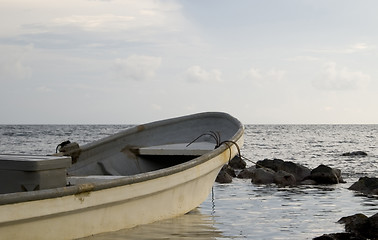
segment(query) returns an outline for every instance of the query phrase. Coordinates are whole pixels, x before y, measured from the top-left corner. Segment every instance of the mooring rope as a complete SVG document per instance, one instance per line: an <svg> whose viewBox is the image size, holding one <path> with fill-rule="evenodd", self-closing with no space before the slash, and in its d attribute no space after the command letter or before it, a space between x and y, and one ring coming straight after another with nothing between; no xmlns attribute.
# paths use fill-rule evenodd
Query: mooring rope
<svg viewBox="0 0 378 240"><path fill-rule="evenodd" d="M207 136L205 135L212 137L216 142L216 144L215 149L219 147L223 144L226 144L228 148L230 151L230 157L229 162L231 159L232 152L231 147L233 143L237 148L239 157L241 157L241 153L240 148L236 142L230 140L222 141L221 142L221 137L219 132L210 131L206 133L204 133L202 134L186 145L187 148L189 146L203 136Z"/></svg>
<svg viewBox="0 0 378 240"><path fill-rule="evenodd" d="M236 142L232 141L224 141L222 142L221 141L221 145L223 143L226 143L227 145L230 150L230 157L231 159L231 146L227 144L227 143L231 143L235 145L237 147L238 151L238 155L241 159L252 163L255 164L255 165L260 167L261 168L266 169L268 168L252 160L247 158L247 157L241 155L240 147L239 146ZM232 159L228 160L230 161Z"/></svg>
<svg viewBox="0 0 378 240"><path fill-rule="evenodd" d="M242 155L241 152L239 145L234 141L229 140L223 141L221 141L221 137L219 133L219 132L210 131L206 133L204 133L202 134L189 143L188 142L187 147L196 141L203 136L207 136L205 135L212 137L216 142L216 144L215 149L219 147L220 145L225 144L226 144L230 152L230 156L229 163L231 160L232 151L231 149L232 145L235 145L238 151L238 155L241 159L249 162L255 164L255 165L260 167L266 169L266 167Z"/></svg>
<svg viewBox="0 0 378 240"><path fill-rule="evenodd" d="M222 144L226 144L230 152L229 163L232 159L231 158L232 152L231 147L233 143L237 148L239 157L242 158L240 149L239 145L235 142L233 141L227 140L222 142L221 141L220 145ZM228 144L231 143L231 145Z"/></svg>

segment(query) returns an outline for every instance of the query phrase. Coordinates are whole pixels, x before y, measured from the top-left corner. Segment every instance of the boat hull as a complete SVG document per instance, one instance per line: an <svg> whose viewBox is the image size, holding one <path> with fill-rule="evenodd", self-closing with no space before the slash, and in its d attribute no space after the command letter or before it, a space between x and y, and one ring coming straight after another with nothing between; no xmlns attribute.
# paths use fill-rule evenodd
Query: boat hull
<svg viewBox="0 0 378 240"><path fill-rule="evenodd" d="M176 166L130 177L128 176L120 178L105 184L83 184L73 187L62 188L56 191L62 193L54 193L55 190L50 190L37 191L25 201L12 201L6 199L6 194L0 198L0 221L0 239L73 239L132 227L178 216L186 213L198 207L208 196L217 175L222 166L238 153L238 146L242 146L243 142L242 130L240 130L234 140L236 144L225 144L216 149L193 160ZM42 198L36 195L44 191L51 197ZM17 196L17 194L10 194L9 196Z"/></svg>
<svg viewBox="0 0 378 240"><path fill-rule="evenodd" d="M0 208L0 215L2 219L0 230L2 239L73 239L100 233L119 230L174 217L187 213L202 203L208 196L215 179L220 169L229 159L229 152L225 153L209 161L179 173L143 182L97 191L84 192L79 194L62 197L58 199L48 199L2 206ZM9 214L13 215L13 222L3 218ZM41 210L37 216L35 209Z"/></svg>

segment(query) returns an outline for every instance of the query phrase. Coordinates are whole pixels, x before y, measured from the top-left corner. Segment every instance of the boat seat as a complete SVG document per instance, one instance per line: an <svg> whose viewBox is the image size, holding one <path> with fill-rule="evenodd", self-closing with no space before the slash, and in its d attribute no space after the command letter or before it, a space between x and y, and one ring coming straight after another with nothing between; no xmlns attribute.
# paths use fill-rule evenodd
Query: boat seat
<svg viewBox="0 0 378 240"><path fill-rule="evenodd" d="M195 156L199 156L204 154L210 151L214 150L216 145L214 143L206 142L195 142L187 146L189 144L187 143L168 144L155 146L143 147L134 149L138 155L162 155Z"/></svg>

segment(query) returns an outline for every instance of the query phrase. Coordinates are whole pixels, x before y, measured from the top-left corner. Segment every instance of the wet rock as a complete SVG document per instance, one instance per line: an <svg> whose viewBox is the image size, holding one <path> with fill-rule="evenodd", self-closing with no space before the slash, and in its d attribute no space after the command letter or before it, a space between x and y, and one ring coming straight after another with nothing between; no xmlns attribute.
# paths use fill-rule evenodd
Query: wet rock
<svg viewBox="0 0 378 240"><path fill-rule="evenodd" d="M232 178L226 171L222 171L222 169L218 174L215 181L219 183L230 183L232 182Z"/></svg>
<svg viewBox="0 0 378 240"><path fill-rule="evenodd" d="M363 214L359 213L351 216L341 218L337 223L341 223L345 224L345 231L348 232L353 233L357 236L364 238L371 239L378 239L378 213L370 217L368 217Z"/></svg>
<svg viewBox="0 0 378 240"><path fill-rule="evenodd" d="M273 170L266 168L258 168L253 172L252 183L259 184L269 184L274 183L274 176L275 172Z"/></svg>
<svg viewBox="0 0 378 240"><path fill-rule="evenodd" d="M284 161L280 159L275 159L271 160L269 159L265 159L257 162L256 166L259 167L263 167L271 169L277 172L281 170L291 174L295 177L296 181L299 182L301 181L310 175L311 171L310 169L304 166L288 161Z"/></svg>
<svg viewBox="0 0 378 240"><path fill-rule="evenodd" d="M217 176L216 180L214 180L218 183L230 183L232 182L232 178L227 172L221 171Z"/></svg>
<svg viewBox="0 0 378 240"><path fill-rule="evenodd" d="M311 170L308 168L302 165L298 164L288 161L285 161L282 170L287 172L293 174L295 178L297 181L298 182L302 181L305 178L311 173Z"/></svg>
<svg viewBox="0 0 378 240"><path fill-rule="evenodd" d="M315 185L318 183L316 181L309 179L308 179L301 181L300 184L303 185Z"/></svg>
<svg viewBox="0 0 378 240"><path fill-rule="evenodd" d="M369 218L369 220L371 228L371 234L372 234L376 237L378 237L378 213L376 214L375 214Z"/></svg>
<svg viewBox="0 0 378 240"><path fill-rule="evenodd" d="M354 156L352 157L357 156L365 156L369 155L365 152L361 151L354 151L352 152L347 152L342 154L341 156Z"/></svg>
<svg viewBox="0 0 378 240"><path fill-rule="evenodd" d="M227 164L223 166L222 169L223 169L232 177L236 177L236 173L235 170L229 165Z"/></svg>
<svg viewBox="0 0 378 240"><path fill-rule="evenodd" d="M346 181L344 181L341 174L341 170L336 168L332 168L336 175L339 181L339 183L346 183Z"/></svg>
<svg viewBox="0 0 378 240"><path fill-rule="evenodd" d="M339 233L325 234L319 237L314 238L314 240L360 240L374 239L378 239L378 213L370 217L363 214L359 213L354 215L341 218L337 223L345 224L345 233Z"/></svg>
<svg viewBox="0 0 378 240"><path fill-rule="evenodd" d="M230 159L229 165L231 168L236 169L245 169L246 167L246 162L239 156L235 156L231 161Z"/></svg>
<svg viewBox="0 0 378 240"><path fill-rule="evenodd" d="M312 170L310 176L306 179L310 179L313 180L319 184L331 184L344 183L344 181L341 176L341 171L338 169L334 169L328 166L321 164L316 168Z"/></svg>
<svg viewBox="0 0 378 240"><path fill-rule="evenodd" d="M268 168L276 172L276 171L280 170L282 166L284 163L284 161L280 159L275 159L271 160L269 159L265 159L260 161L259 160L256 164L257 169L258 168L261 167Z"/></svg>
<svg viewBox="0 0 378 240"><path fill-rule="evenodd" d="M289 186L294 185L296 184L296 180L293 174L280 170L276 172L271 169L267 168L258 168L252 171L252 183L257 184L270 184L274 183L281 186Z"/></svg>
<svg viewBox="0 0 378 240"><path fill-rule="evenodd" d="M360 231L361 230L365 229L368 217L366 215L362 214L359 213L351 216L343 217L337 222L340 223L345 224L345 228L346 232L353 232L359 235L361 234Z"/></svg>
<svg viewBox="0 0 378 240"><path fill-rule="evenodd" d="M342 178L340 170L325 165L321 165L316 168L312 170L299 164L294 163L289 161L284 161L280 159L265 159L256 163L256 170L261 168L265 169L269 169L274 172L275 178L274 182L281 185L288 185L303 184L307 185L322 184L329 184L346 183ZM258 177L257 180L253 180L253 182L260 182ZM270 183L268 179L264 179L263 182L266 181Z"/></svg>
<svg viewBox="0 0 378 240"><path fill-rule="evenodd" d="M256 170L256 167L255 166L251 166L253 167L246 168L241 171L240 172L237 176L237 178L246 179L252 179L254 171Z"/></svg>
<svg viewBox="0 0 378 240"><path fill-rule="evenodd" d="M286 172L282 170L278 170L280 171L275 172L274 177L274 183L275 183L282 186L291 186L296 184L296 180L293 174Z"/></svg>
<svg viewBox="0 0 378 240"><path fill-rule="evenodd" d="M233 176L235 177L236 175L233 169L231 168L226 164L227 165L224 165L218 174L217 177L215 181L219 183L231 183L232 181Z"/></svg>
<svg viewBox="0 0 378 240"><path fill-rule="evenodd" d="M349 187L350 190L354 190L362 193L368 195L378 195L378 178L361 177L360 179Z"/></svg>
<svg viewBox="0 0 378 240"><path fill-rule="evenodd" d="M364 238L359 237L352 233L333 233L331 234L325 234L319 237L316 237L312 239L314 240L367 240Z"/></svg>

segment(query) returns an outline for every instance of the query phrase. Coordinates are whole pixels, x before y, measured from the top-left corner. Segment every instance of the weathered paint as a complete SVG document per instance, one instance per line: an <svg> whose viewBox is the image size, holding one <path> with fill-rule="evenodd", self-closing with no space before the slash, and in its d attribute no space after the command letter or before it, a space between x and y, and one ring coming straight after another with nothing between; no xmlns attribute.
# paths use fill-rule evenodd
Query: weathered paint
<svg viewBox="0 0 378 240"><path fill-rule="evenodd" d="M210 160L194 167L178 173L143 182L112 188L96 191L90 191L64 197L19 203L0 206L0 239L68 239L77 238L99 233L118 230L169 218L184 214L195 208L207 198L216 177L220 169L230 159L228 150ZM236 149L232 148L233 156L237 153ZM90 186L86 186L89 191Z"/></svg>

